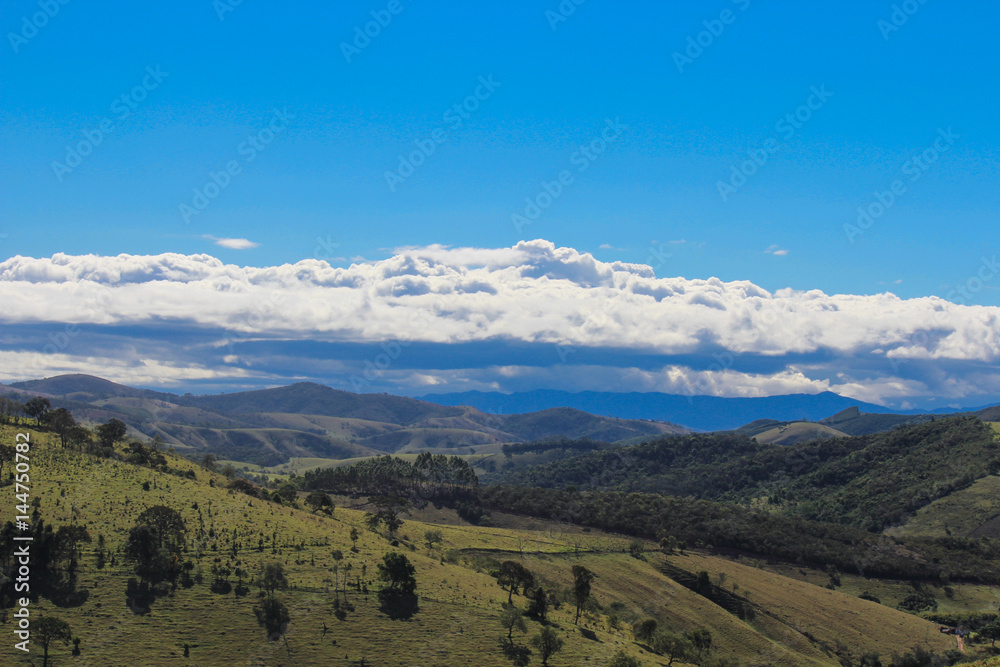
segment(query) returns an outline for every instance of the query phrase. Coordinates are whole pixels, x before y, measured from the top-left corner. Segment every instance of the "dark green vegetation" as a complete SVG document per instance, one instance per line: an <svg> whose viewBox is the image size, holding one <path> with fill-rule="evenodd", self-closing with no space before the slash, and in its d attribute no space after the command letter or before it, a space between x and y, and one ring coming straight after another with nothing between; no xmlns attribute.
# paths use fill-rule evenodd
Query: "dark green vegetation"
<svg viewBox="0 0 1000 667"><path fill-rule="evenodd" d="M639 445L591 453L486 478L492 482L508 485L604 490L653 493L762 506L773 512L812 520L846 524L874 532L901 522L935 499L965 488L981 477L1000 472L1000 451L992 428L975 418L949 417L870 435L814 441L788 446L762 444L738 432L667 437Z"/></svg>
<svg viewBox="0 0 1000 667"><path fill-rule="evenodd" d="M131 433L148 438L159 437L163 443L184 451L215 454L216 458L266 466L287 462L291 457L339 459L432 450L445 454L493 453L504 443L558 437L615 440L636 436L680 432L685 429L661 422L614 419L565 408L529 414L493 415L468 407L448 407L414 399L383 394L356 394L313 383L300 383L272 389L206 396L179 395L132 388L87 375L67 375L35 381L16 383L11 388L24 393L11 397L23 403L34 393L46 394L52 406L68 408L82 421L93 423L115 418L127 424Z"/></svg>

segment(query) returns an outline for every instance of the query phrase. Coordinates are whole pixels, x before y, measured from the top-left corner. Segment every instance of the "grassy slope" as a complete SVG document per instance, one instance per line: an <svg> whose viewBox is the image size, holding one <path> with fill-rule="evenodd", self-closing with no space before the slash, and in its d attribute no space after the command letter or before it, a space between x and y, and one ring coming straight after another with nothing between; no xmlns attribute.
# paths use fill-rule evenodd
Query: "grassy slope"
<svg viewBox="0 0 1000 667"><path fill-rule="evenodd" d="M103 533L112 552L118 551L137 515L147 506L164 503L181 511L189 527L189 557L194 556L207 579L214 558L253 570L261 560L281 559L295 588L283 594L293 615L288 638L291 660L280 643L268 643L252 614L253 597L216 596L203 584L155 601L150 614L136 617L125 607L124 590L130 569L120 561L99 571L94 568L93 544L85 546L79 580L92 594L82 607L56 610L45 600L35 608L65 618L83 640L81 657L73 660L61 646L54 651L65 665L133 665L140 654L148 665L287 664L348 665L364 656L374 665L506 665L496 650L497 615L506 596L491 577L458 564L446 564L424 547L403 550L416 566L421 609L412 619L392 621L377 611L375 597L348 592L356 608L343 622L332 616L332 595L324 590L333 564L332 549L341 549L357 574L365 563L371 582L377 560L390 548L383 537L362 528L363 512L338 508L336 521L234 494L222 488L223 479L196 468L197 482L113 461L84 457L52 447L46 435L36 436L32 454L34 494L42 499L41 513L49 523L66 524L74 513L94 538ZM677 628L709 627L721 653L747 660L764 656L775 665L838 664L820 648L843 632L843 642L856 649L903 650L924 638L935 649L947 648L947 641L923 620L840 594L702 554L673 557L677 565L689 570L726 571L754 603L766 608L778 618L761 613L753 624L744 623L660 574L654 567L660 555L641 562L623 554L623 538L550 524L517 525L509 518L510 527L437 526L444 536L444 548L472 554L486 550L496 558L514 557L522 547L529 566L550 581L569 586L571 565L581 563L600 575L593 590L604 609L615 599L642 614L653 613ZM584 621L598 641L585 638L572 625L571 609L566 605L551 617L567 647L551 661L551 665L600 665L620 647L640 657L643 650L632 642L627 627L612 628L602 613ZM278 530L278 554L254 549L259 534ZM411 518L400 532L416 541L430 525ZM235 529L244 547L235 559L229 554L225 538ZM217 538L198 539L199 503L205 530L214 529ZM350 552L349 528L360 528L359 553ZM173 467L193 467L187 460L170 458ZM0 441L13 441L11 428L2 428ZM190 660L181 658L184 642L192 646ZM791 628L810 629L816 642ZM532 635L538 623L528 622ZM324 622L330 632L322 639Z"/></svg>
<svg viewBox="0 0 1000 667"><path fill-rule="evenodd" d="M762 442L770 444L791 445L809 440L845 437L845 433L825 425L811 422L795 422L775 427L762 432L755 436L758 442Z"/></svg>

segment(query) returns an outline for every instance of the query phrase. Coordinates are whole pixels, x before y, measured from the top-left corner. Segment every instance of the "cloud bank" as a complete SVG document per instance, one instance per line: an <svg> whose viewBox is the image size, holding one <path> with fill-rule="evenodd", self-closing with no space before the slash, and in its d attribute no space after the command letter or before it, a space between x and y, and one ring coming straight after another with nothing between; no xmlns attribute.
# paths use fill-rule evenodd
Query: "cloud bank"
<svg viewBox="0 0 1000 667"><path fill-rule="evenodd" d="M599 261L589 254L536 239L505 248L403 247L388 259L335 267L320 259L267 267L239 267L207 255L13 257L0 264L0 377L9 380L68 372L91 372L121 381L166 386L245 387L312 378L341 388L415 393L472 389L518 390L542 387L746 396L831 390L865 400L890 404L965 401L1000 395L1000 308L959 305L936 297L901 299L893 294L839 295L784 289L772 293L750 282L657 277L648 265Z"/></svg>

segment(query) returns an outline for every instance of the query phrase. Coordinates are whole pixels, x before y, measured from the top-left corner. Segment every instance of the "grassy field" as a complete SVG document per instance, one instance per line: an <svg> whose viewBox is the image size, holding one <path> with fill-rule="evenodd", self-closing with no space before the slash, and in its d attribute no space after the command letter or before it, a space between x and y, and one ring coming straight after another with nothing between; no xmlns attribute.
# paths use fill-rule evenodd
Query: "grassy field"
<svg viewBox="0 0 1000 667"><path fill-rule="evenodd" d="M790 445L809 440L842 437L846 437L846 434L836 429L822 424L810 422L796 422L788 424L784 424L760 433L754 436L758 442L773 444Z"/></svg>
<svg viewBox="0 0 1000 667"><path fill-rule="evenodd" d="M853 653L905 651L918 643L940 651L954 646L932 623L902 612L762 569L696 551L669 557L650 551L641 560L628 555L626 537L507 515L494 515L491 526L470 526L449 510L426 507L410 515L399 532L400 546L393 548L386 536L363 527L364 511L338 507L332 519L225 490L226 479L179 457L168 456L170 467L195 471L196 480L59 449L48 434L32 433L32 494L41 499L40 514L48 524L63 525L73 522L86 528L94 540L83 548L77 583L90 594L81 606L58 608L45 599L31 606L34 614L59 616L70 623L83 653L75 658L64 645L52 648L59 665L333 665L508 666L496 645L501 632L497 619L507 595L487 573L491 560L517 559L538 575L547 588L567 592L573 565L581 564L596 573L593 604L575 627L572 604L563 604L549 619L566 646L549 661L553 667L603 666L618 649L640 658L646 666L666 663L632 639L631 621L651 616L676 630L710 629L716 646L714 654L747 665L837 665L838 642ZM155 600L148 615L135 615L125 604L126 581L133 575L121 552L129 531L142 510L162 503L179 511L187 524L187 552L204 582ZM281 593L292 614L286 642L268 642L252 611L257 588L244 597L211 593L208 586L214 564L254 572L262 562L278 560L284 565L292 588ZM379 610L374 572L384 552L402 551L416 568L420 609L408 619L391 619ZM753 620L742 620L660 572L665 564L688 572L707 571L727 589L745 598L757 611ZM366 582L368 594L348 587L346 615L341 621L334 615L333 568L339 577ZM0 664L41 664L38 646L30 658L11 654L10 645L0 648ZM103 569L96 569L97 535L103 536L112 557ZM425 530L440 530L444 543L431 550L422 542ZM0 442L13 443L14 429L0 426ZM353 527L361 533L354 552L349 534ZM537 633L541 624L528 620L528 636ZM525 598L515 595L515 603L524 609Z"/></svg>

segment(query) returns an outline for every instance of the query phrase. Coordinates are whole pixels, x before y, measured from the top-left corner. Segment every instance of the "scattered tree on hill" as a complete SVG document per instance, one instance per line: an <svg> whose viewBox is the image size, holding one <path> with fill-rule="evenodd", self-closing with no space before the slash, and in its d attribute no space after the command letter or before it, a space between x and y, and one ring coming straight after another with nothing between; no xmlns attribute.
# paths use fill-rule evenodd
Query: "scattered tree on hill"
<svg viewBox="0 0 1000 667"><path fill-rule="evenodd" d="M259 624L265 628L268 640L275 641L284 636L290 621L290 615L287 607L278 597L265 596L252 608Z"/></svg>
<svg viewBox="0 0 1000 667"><path fill-rule="evenodd" d="M356 544L360 534L356 527L352 527L349 535L352 542L352 551L356 552L357 548Z"/></svg>
<svg viewBox="0 0 1000 667"><path fill-rule="evenodd" d="M259 497L260 489L246 479L238 478L233 480L226 486L228 488L253 497Z"/></svg>
<svg viewBox="0 0 1000 667"><path fill-rule="evenodd" d="M40 425L44 416L51 409L51 404L47 398L37 396L26 401L23 408L24 412L30 417L35 419L36 423Z"/></svg>
<svg viewBox="0 0 1000 667"><path fill-rule="evenodd" d="M86 451L93 441L93 433L88 429L78 425L68 428L65 435L64 444L81 452Z"/></svg>
<svg viewBox="0 0 1000 667"><path fill-rule="evenodd" d="M529 570L519 563L511 560L507 560L502 562L497 574L497 583L504 589L508 591L508 604L512 604L512 595L521 587L526 596L529 589L534 586L534 576Z"/></svg>
<svg viewBox="0 0 1000 667"><path fill-rule="evenodd" d="M663 629L659 629L652 637L651 647L655 652L668 658L668 666L673 664L674 660L686 660L694 652L691 642L683 635Z"/></svg>
<svg viewBox="0 0 1000 667"><path fill-rule="evenodd" d="M642 663L637 659L626 654L623 650L619 650L612 658L606 667L642 667Z"/></svg>
<svg viewBox="0 0 1000 667"><path fill-rule="evenodd" d="M298 488L296 485L289 482L284 482L277 490L275 494L279 496L283 501L289 503L297 499Z"/></svg>
<svg viewBox="0 0 1000 667"><path fill-rule="evenodd" d="M71 626L65 621L53 616L44 616L38 620L32 629L36 640L43 650L43 667L47 667L48 663L50 646L55 642L60 642L67 646L72 639L72 635Z"/></svg>
<svg viewBox="0 0 1000 667"><path fill-rule="evenodd" d="M415 569L405 555L395 552L388 552L384 554L382 562L377 564L377 575L380 580L389 584L379 592L391 596L403 596L412 595L416 588Z"/></svg>
<svg viewBox="0 0 1000 667"><path fill-rule="evenodd" d="M542 660L542 666L547 667L549 658L563 648L563 640L559 638L555 631L548 627L543 627L539 633L532 638L531 645L537 649Z"/></svg>
<svg viewBox="0 0 1000 667"><path fill-rule="evenodd" d="M372 530L376 530L380 524L384 524L391 538L404 522L399 517L411 507L410 501L400 496L374 496L368 498L368 502L374 505L376 510L366 513L365 518L367 524Z"/></svg>
<svg viewBox="0 0 1000 667"><path fill-rule="evenodd" d="M266 593L267 597L274 597L275 590L283 590L288 588L288 581L282 563L275 561L269 561L271 562L261 563L257 583L262 592Z"/></svg>
<svg viewBox="0 0 1000 667"><path fill-rule="evenodd" d="M699 629L685 633L685 636L692 646L694 655L696 662L700 664L703 659L704 655L710 651L712 646L712 639L711 632L706 629Z"/></svg>
<svg viewBox="0 0 1000 667"><path fill-rule="evenodd" d="M304 502L315 512L321 512L329 516L334 515L335 504L329 495L320 491L313 491L307 495Z"/></svg>
<svg viewBox="0 0 1000 667"><path fill-rule="evenodd" d="M527 614L539 619L540 621L545 622L548 609L548 599L546 591L539 585L532 593L529 605L527 609Z"/></svg>
<svg viewBox="0 0 1000 667"><path fill-rule="evenodd" d="M442 533L438 530L429 530L424 533L424 539L426 543L429 550L434 548L434 545L443 541Z"/></svg>
<svg viewBox="0 0 1000 667"><path fill-rule="evenodd" d="M180 571L179 556L184 543L185 522L177 511L165 506L160 505L149 508L139 515L134 527L130 530L125 549L126 556L136 562L136 574L151 581L173 580Z"/></svg>
<svg viewBox="0 0 1000 667"><path fill-rule="evenodd" d="M15 461L16 452L13 446L0 444L0 477L1 479L4 465L9 462L12 463Z"/></svg>
<svg viewBox="0 0 1000 667"><path fill-rule="evenodd" d="M1000 619L996 619L981 628L978 633L980 638L991 642L992 647L996 646L995 642L1000 638Z"/></svg>
<svg viewBox="0 0 1000 667"><path fill-rule="evenodd" d="M113 447L114 444L124 439L127 433L127 426L121 421L115 418L111 418L107 423L96 426L96 433L103 447Z"/></svg>
<svg viewBox="0 0 1000 667"><path fill-rule="evenodd" d="M649 643L651 641L658 627L658 621L654 618L649 618L636 622L633 626L633 635L636 641Z"/></svg>
<svg viewBox="0 0 1000 667"><path fill-rule="evenodd" d="M595 576L591 571L584 567L579 565L574 565L572 569L574 580L574 586L573 591L576 604L576 612L575 623L578 623L580 614L584 605L591 595L591 583Z"/></svg>
<svg viewBox="0 0 1000 667"><path fill-rule="evenodd" d="M65 448L67 445L67 435L69 430L77 426L77 423L70 411L65 408L60 408L44 414L42 418L49 427L50 427L59 435L61 446Z"/></svg>
<svg viewBox="0 0 1000 667"><path fill-rule="evenodd" d="M208 471L213 472L216 470L217 458L212 453L207 453L202 456L201 462L201 466Z"/></svg>
<svg viewBox="0 0 1000 667"><path fill-rule="evenodd" d="M5 396L0 396L0 424L5 424L14 423L24 413L24 405L12 399Z"/></svg>
<svg viewBox="0 0 1000 667"><path fill-rule="evenodd" d="M502 628L507 631L507 640L512 647L514 643L512 636L513 631L517 630L523 633L528 631L521 610L512 605L507 605L501 610L499 621Z"/></svg>

